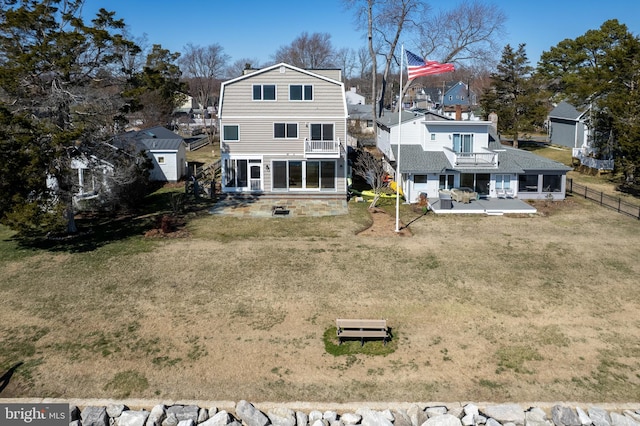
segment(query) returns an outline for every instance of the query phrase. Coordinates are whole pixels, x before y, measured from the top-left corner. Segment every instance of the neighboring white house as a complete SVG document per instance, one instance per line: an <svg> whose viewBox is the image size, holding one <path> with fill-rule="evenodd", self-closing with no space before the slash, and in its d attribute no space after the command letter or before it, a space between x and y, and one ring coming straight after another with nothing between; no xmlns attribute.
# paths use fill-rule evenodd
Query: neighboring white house
<svg viewBox="0 0 640 426"><path fill-rule="evenodd" d="M365 103L365 97L357 93L357 92L355 87L351 87L349 91L345 93L347 105L364 105Z"/></svg>
<svg viewBox="0 0 640 426"><path fill-rule="evenodd" d="M134 144L139 151L144 151L153 163L153 168L150 173L150 180L155 181L176 182L186 176L186 144L181 136L161 126L157 126L150 128L133 132L129 132L119 135L116 139L115 144Z"/></svg>
<svg viewBox="0 0 640 426"><path fill-rule="evenodd" d="M377 138L378 146L395 170L399 155L400 182L407 202L416 202L422 192L431 198L438 198L439 190L460 187L470 187L482 197L491 198L506 195L523 199L552 198L557 201L565 198L566 174L571 168L561 163L521 150L501 145L490 121L458 121L430 112L424 115L403 111L400 123L398 113L388 113L378 121Z"/></svg>
<svg viewBox="0 0 640 426"><path fill-rule="evenodd" d="M347 111L344 87L339 70L305 70L285 63L281 63L258 70L247 70L244 75L222 83L219 110L222 170L222 191L226 193L265 194L277 194L282 197L292 196L310 198L333 198L346 199L347 187L346 166Z"/></svg>

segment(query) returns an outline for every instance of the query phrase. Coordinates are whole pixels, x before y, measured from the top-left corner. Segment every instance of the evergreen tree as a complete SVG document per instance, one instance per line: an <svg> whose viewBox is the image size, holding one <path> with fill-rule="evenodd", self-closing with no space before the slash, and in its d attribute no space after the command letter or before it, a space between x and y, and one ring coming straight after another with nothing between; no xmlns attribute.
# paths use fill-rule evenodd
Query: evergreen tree
<svg viewBox="0 0 640 426"><path fill-rule="evenodd" d="M1 138L0 181L2 185L2 202L0 206L0 221L20 230L39 230L56 222L61 210L66 210L66 218L72 218L72 196L79 182L74 182L71 164L76 156L92 153L119 131L125 100L119 95L122 89L123 52L135 53L139 49L122 35L123 21L114 18L114 13L101 9L89 25L80 18L83 0L0 1L0 103ZM57 183L57 191L51 191L47 179ZM71 220L69 230L74 228Z"/></svg>
<svg viewBox="0 0 640 426"><path fill-rule="evenodd" d="M591 30L573 40L567 39L542 54L538 69L538 73L554 92L554 97L558 100L566 100L580 109L590 108L592 141L598 156L606 158L614 157L616 169L622 172L626 183L632 184L638 180L636 171L640 165L640 123L638 119L640 112L640 39L628 31L627 27L616 20L607 20L598 30Z"/></svg>
<svg viewBox="0 0 640 426"><path fill-rule="evenodd" d="M544 93L536 83L536 79L531 75L533 70L527 58L524 44L520 44L518 49L514 51L510 45L506 45L503 51L501 60L497 67L497 72L491 74L491 84L489 88L480 100L480 104L486 114L494 112L498 115L498 131L513 138L513 146L517 148L519 137L525 133L533 131L542 127L547 111Z"/></svg>

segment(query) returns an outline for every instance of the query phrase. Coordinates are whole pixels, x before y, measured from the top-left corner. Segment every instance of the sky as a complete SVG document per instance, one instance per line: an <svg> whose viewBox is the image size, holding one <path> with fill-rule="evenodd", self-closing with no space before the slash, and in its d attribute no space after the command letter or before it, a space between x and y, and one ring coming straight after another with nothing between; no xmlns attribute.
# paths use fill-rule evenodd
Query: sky
<svg viewBox="0 0 640 426"><path fill-rule="evenodd" d="M231 58L231 62L243 58L255 58L260 64L270 61L279 47L288 45L302 33L329 33L334 48L358 48L366 44L365 33L356 27L353 11L345 9L342 0L99 0L85 0L84 17L89 20L101 7L116 12L116 18L123 18L133 36L138 37L146 34L149 45L158 44L173 52L183 52L186 45L205 46L218 43ZM526 43L526 52L531 65L536 66L541 54L565 39L574 39L590 30L597 30L608 19L618 19L633 34L640 35L640 2L636 0L534 0L481 0L500 7L506 16L505 28L507 33L502 42L516 48L522 43ZM433 0L431 4L434 12L444 6L449 11L460 2L453 0L445 2ZM400 40L409 51L412 47L409 40Z"/></svg>

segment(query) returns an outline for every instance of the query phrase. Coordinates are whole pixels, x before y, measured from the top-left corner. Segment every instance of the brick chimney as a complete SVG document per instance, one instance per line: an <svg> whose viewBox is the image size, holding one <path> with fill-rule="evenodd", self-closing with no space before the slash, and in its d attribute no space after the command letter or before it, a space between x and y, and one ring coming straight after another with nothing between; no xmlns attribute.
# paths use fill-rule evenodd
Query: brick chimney
<svg viewBox="0 0 640 426"><path fill-rule="evenodd" d="M462 119L462 110L461 105L456 105L455 108L455 120L461 121Z"/></svg>

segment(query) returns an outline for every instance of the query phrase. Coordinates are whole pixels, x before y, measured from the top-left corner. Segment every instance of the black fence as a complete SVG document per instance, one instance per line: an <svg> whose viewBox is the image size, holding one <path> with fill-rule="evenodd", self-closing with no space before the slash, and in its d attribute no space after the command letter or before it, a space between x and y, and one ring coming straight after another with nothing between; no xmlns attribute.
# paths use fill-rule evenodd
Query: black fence
<svg viewBox="0 0 640 426"><path fill-rule="evenodd" d="M620 213L639 219L640 219L640 206L634 205L621 200L619 197L615 197L605 194L602 192L591 189L586 186L573 182L573 179L567 179L567 192L571 193L577 196L581 196L585 198L596 202L605 207L615 210Z"/></svg>

